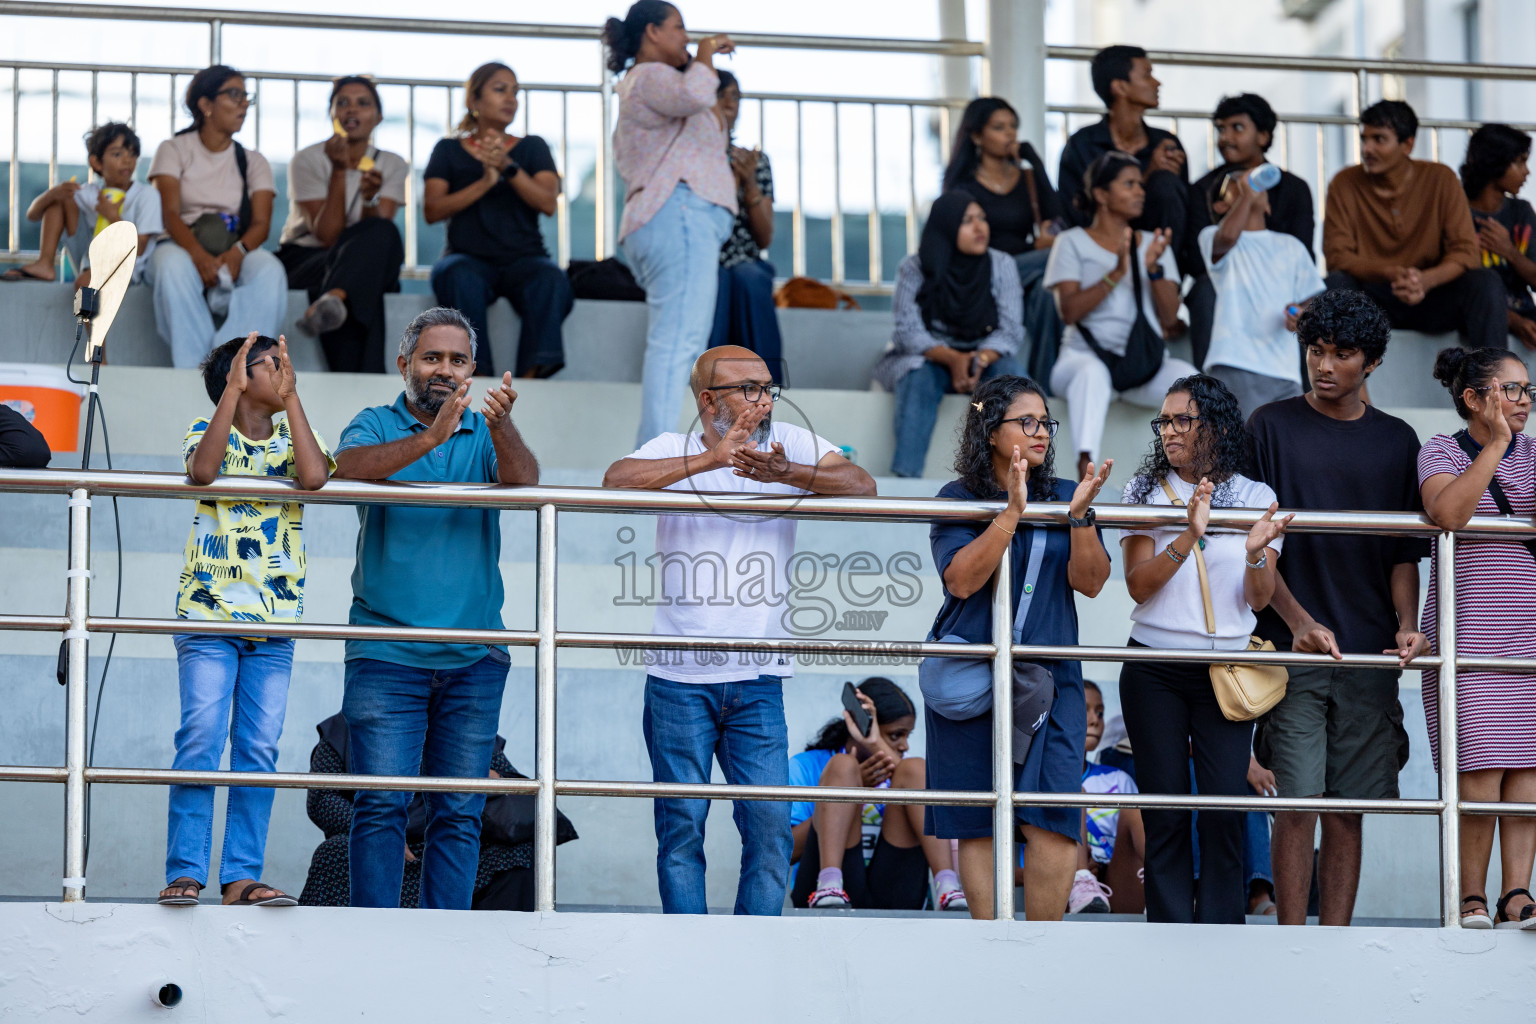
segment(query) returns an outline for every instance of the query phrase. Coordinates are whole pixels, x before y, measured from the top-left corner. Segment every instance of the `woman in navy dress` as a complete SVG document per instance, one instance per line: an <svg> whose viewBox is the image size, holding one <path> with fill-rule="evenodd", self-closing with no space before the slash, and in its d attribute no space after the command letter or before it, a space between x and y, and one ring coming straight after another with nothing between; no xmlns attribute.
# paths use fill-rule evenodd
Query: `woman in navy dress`
<svg viewBox="0 0 1536 1024"><path fill-rule="evenodd" d="M934 625L934 636L956 635L974 643L990 643L993 578L1005 550L1011 554L1012 607L1018 607L1033 530L1046 530L1046 549L1023 630L1023 644L1076 645L1079 639L1074 593L1095 597L1110 575L1110 561L1089 508L1110 473L1112 459L1096 470L1092 465L1079 485L1055 477L1052 439L1057 429L1039 384L1012 374L984 381L973 393L954 466L959 478L944 486L938 496L959 500L1005 500L1007 506L991 520L934 523L930 537L935 567L944 584L945 600ZM1081 668L1078 661L1043 662L1053 676L1056 692L1048 718L1036 733L1023 766L1015 766L1013 788L1024 792L1079 793L1087 719ZM1016 812L1024 834L1025 909L1028 920L1059 920L1064 914L1075 870L1082 811L1074 807L1025 807ZM925 708L928 788L946 790L988 790L992 788L992 713L955 721ZM973 918L993 917L992 812L988 807L928 807L925 831L942 839L959 839L961 880ZM1028 526L1019 521L1029 501L1067 502L1074 526Z"/></svg>

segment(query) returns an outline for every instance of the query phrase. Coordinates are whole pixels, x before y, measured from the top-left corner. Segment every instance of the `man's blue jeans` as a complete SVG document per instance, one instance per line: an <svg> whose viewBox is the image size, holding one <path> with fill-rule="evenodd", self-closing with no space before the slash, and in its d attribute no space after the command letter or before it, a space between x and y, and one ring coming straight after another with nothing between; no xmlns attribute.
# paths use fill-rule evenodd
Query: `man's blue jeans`
<svg viewBox="0 0 1536 1024"><path fill-rule="evenodd" d="M364 659L346 661L343 713L350 729L352 772L364 774L484 778L489 772L509 662L507 653L496 649L466 668L435 670ZM470 910L477 871L484 793L427 793L428 822L421 883L422 908ZM351 906L398 908L403 873L408 802L413 794L404 792L358 791L355 797L349 844Z"/></svg>
<svg viewBox="0 0 1536 1024"><path fill-rule="evenodd" d="M892 474L899 477L921 477L923 471L942 396L953 391L950 371L938 363L926 361L898 380L894 394L895 416L895 448L892 465ZM1026 375L1022 366L1013 356L1002 356L990 364L981 374L982 382L1002 375Z"/></svg>
<svg viewBox="0 0 1536 1024"><path fill-rule="evenodd" d="M788 743L780 678L766 675L754 680L716 684L681 683L649 676L646 683L643 728L656 782L709 783L712 756L718 759L728 785L788 785ZM792 839L789 821L790 804L782 801L736 801L733 817L744 845L734 913L769 916L780 915L787 890ZM709 800L659 799L654 802L658 846L657 867L663 912L706 914L704 835Z"/></svg>
<svg viewBox="0 0 1536 1024"><path fill-rule="evenodd" d="M189 634L175 636L182 720L175 736L174 769L218 771L227 737L232 771L274 772L285 713L293 654L293 641L284 639L261 641ZM170 786L166 874L167 883L182 877L208 883L214 806L214 786ZM240 786L229 788L219 885L244 879L261 879L274 789Z"/></svg>

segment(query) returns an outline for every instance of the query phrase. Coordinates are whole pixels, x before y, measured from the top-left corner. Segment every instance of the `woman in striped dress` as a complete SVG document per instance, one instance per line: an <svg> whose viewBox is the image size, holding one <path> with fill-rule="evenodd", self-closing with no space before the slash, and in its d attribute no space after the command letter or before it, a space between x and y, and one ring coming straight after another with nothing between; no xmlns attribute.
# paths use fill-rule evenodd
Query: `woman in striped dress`
<svg viewBox="0 0 1536 1024"><path fill-rule="evenodd" d="M1417 466L1426 514L1444 530L1463 528L1473 515L1499 516L1502 504L1527 521L1536 513L1536 442L1523 432L1536 394L1524 365L1509 350L1447 348L1438 355L1433 375L1447 387L1467 428L1454 435L1438 434L1424 443ZM1462 670L1457 676L1459 792L1466 801L1536 802L1536 675ZM1536 558L1521 542L1511 541L1459 541L1456 554L1457 652L1460 656L1536 658ZM1503 897L1497 901L1497 920L1527 930L1536 930L1536 903L1528 892L1536 849L1536 818L1498 817ZM1461 816L1462 927L1491 929L1485 886L1495 829L1493 816ZM1424 671L1423 694L1431 752L1439 771L1439 714L1437 673ZM1433 645L1437 626L1437 573L1432 572L1422 629Z"/></svg>

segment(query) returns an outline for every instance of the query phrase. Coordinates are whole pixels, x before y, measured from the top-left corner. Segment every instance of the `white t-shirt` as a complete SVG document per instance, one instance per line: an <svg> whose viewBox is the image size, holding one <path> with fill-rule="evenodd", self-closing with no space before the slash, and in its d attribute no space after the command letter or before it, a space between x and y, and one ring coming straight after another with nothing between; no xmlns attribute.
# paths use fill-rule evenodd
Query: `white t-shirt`
<svg viewBox="0 0 1536 1024"><path fill-rule="evenodd" d="M1245 649L1257 618L1243 595L1247 531L1206 530L1203 554L1209 578L1216 629L1214 642L1206 628L1198 570L1193 553L1155 594L1133 608L1131 638L1149 646L1174 649L1238 650ZM1277 496L1269 486L1238 474L1216 487L1212 507L1267 509ZM1155 530L1121 530L1121 537L1151 536L1158 557L1168 557L1161 552L1185 529L1181 524ZM1173 472L1168 479L1181 502L1188 503L1196 487ZM1143 504L1171 506L1161 484L1155 484ZM1132 493L1138 478L1134 478L1125 486L1123 502L1133 504ZM1278 557L1284 541L1282 536L1268 545Z"/></svg>
<svg viewBox="0 0 1536 1024"><path fill-rule="evenodd" d="M1066 281L1076 281L1084 288L1095 284L1119 266L1118 252L1103 249L1084 228L1072 228L1060 234L1051 249L1043 281L1047 288ZM1129 273L1082 321L1102 348L1116 354L1123 354L1134 322L1134 283ZM1160 320L1153 300L1151 284L1146 278L1146 256L1152 241L1152 232L1142 231L1136 257L1141 278L1143 311L1148 323L1161 335ZM1168 281L1179 282L1177 265L1171 248L1165 250L1158 261ZM1068 325L1064 332L1064 344L1085 351L1090 350L1076 325Z"/></svg>
<svg viewBox="0 0 1536 1024"><path fill-rule="evenodd" d="M788 572L795 553L796 520L788 517L752 519L736 514L708 512L657 516L657 540L654 635L697 636L787 637L791 610ZM709 684L754 679L761 675L792 676L794 671L793 657L775 653L763 664L763 657L737 652L653 651L648 673L670 681ZM700 473L671 484L667 489L684 491L783 494L811 493L785 484L758 482L723 468ZM781 443L790 462L816 466L824 456L840 449L799 426L773 422L768 441ZM662 459L705 454L702 433L664 433L645 444L628 458Z"/></svg>
<svg viewBox="0 0 1536 1024"><path fill-rule="evenodd" d="M122 219L133 224L137 234L151 236L143 252L137 257L131 280L137 282L141 281L157 239L164 232L161 199L157 189L143 182L133 181L125 192L121 210ZM88 248L96 233L96 225L99 215L96 208L103 185L99 182L87 182L74 195L80 214L77 230L70 240L69 247L78 267L83 270L89 267Z"/></svg>
<svg viewBox="0 0 1536 1024"><path fill-rule="evenodd" d="M1243 231L1232 248L1218 261L1212 261L1212 250L1218 226L1210 224L1199 233L1198 246L1217 294L1207 366L1226 366L1301 384L1297 337L1285 327L1285 306L1304 301L1325 290L1324 281L1305 246L1292 235L1269 230Z"/></svg>
<svg viewBox="0 0 1536 1024"><path fill-rule="evenodd" d="M242 196L242 184L233 143L217 154L205 148L196 130L164 140L157 149L148 176L152 183L156 176L167 175L180 181L181 220L189 226L205 213L239 214ZM275 194L274 177L267 160L257 151L247 148L247 185L251 196L263 191Z"/></svg>
<svg viewBox="0 0 1536 1024"><path fill-rule="evenodd" d="M287 220L280 236L280 245L295 244L310 247L320 247L321 242L313 235L310 220L300 203L323 200L328 193L332 164L324 152L325 143L321 142L298 151L290 162L288 170L289 208ZM394 153L370 148L369 152L383 180L376 198L404 203L405 184L410 172L406 160ZM363 205L360 190L362 171L353 169L345 173L345 226L349 227L361 221Z"/></svg>

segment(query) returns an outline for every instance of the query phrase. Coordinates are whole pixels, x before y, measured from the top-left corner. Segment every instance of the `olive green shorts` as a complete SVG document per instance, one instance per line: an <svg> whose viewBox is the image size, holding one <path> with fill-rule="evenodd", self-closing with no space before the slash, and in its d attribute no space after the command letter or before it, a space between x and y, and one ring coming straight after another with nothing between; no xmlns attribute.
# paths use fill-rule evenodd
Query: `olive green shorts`
<svg viewBox="0 0 1536 1024"><path fill-rule="evenodd" d="M1338 666L1318 667L1291 667L1285 697L1258 722L1254 744L1257 760L1275 773L1279 797L1323 796L1356 799L1391 799L1399 797L1398 774L1409 758L1409 744L1398 694L1399 671Z"/></svg>

